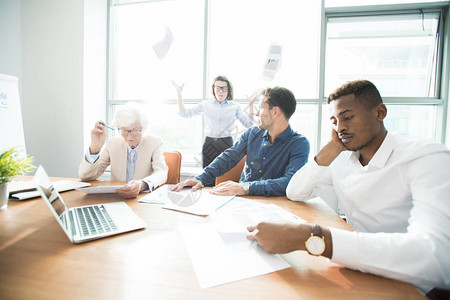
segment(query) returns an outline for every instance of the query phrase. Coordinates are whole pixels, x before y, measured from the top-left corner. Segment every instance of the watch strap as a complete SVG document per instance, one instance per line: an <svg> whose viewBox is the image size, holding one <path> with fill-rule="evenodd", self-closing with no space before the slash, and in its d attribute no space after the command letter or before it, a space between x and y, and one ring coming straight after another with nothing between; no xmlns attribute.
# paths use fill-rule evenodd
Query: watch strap
<svg viewBox="0 0 450 300"><path fill-rule="evenodd" d="M313 236L317 236L321 238L323 238L323 234L321 226L317 224L314 224L312 228L312 234Z"/></svg>

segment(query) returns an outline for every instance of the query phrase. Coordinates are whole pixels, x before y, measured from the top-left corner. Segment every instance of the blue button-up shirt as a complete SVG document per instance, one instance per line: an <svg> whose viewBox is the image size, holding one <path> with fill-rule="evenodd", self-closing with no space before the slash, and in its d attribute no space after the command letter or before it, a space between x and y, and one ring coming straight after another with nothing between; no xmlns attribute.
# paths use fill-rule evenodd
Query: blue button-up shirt
<svg viewBox="0 0 450 300"><path fill-rule="evenodd" d="M268 131L253 127L247 130L233 146L225 151L208 166L204 169L202 174L196 177L199 180L205 185L210 185L214 184L215 177L221 176L232 168L247 154L246 163L240 179L241 182L250 182L249 195L274 196L281 196L286 195L286 188L293 174L303 166L307 162L310 149L309 141L303 136L293 131L289 125L286 130L276 138L272 144L269 141Z"/></svg>

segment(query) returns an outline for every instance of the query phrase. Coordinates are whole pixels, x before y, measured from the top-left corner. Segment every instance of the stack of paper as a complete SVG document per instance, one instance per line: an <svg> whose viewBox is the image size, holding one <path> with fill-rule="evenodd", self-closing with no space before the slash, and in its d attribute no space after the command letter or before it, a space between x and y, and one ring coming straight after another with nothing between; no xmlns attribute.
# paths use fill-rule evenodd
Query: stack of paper
<svg viewBox="0 0 450 300"><path fill-rule="evenodd" d="M230 203L211 215L212 223L194 225L181 228L181 232L195 270L201 287L206 288L289 268L291 266L279 256L266 253L256 242L247 240L247 226L252 225L264 220L285 219L301 222L306 221L275 205L266 205L247 199L236 197Z"/></svg>

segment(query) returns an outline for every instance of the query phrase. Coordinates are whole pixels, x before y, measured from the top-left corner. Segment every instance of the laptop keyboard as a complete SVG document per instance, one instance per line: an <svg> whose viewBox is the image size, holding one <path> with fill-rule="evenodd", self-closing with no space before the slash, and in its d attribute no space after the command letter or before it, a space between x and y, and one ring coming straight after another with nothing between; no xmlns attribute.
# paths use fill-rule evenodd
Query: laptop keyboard
<svg viewBox="0 0 450 300"><path fill-rule="evenodd" d="M76 208L76 212L80 227L80 231L82 236L89 236L93 235L100 234L107 232L117 231L117 227L114 222L109 215L107 211L102 204L97 206L93 206Z"/></svg>

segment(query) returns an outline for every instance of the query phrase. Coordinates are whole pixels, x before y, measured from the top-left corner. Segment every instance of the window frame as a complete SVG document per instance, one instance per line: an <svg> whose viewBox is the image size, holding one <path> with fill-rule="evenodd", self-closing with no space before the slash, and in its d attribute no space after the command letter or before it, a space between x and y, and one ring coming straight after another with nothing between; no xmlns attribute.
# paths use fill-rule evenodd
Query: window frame
<svg viewBox="0 0 450 300"><path fill-rule="evenodd" d="M434 127L434 134L433 138L440 143L445 143L448 94L448 88L443 88L447 79L441 71L449 69L448 58L444 58L444 45L448 43L449 36L445 32L445 28L447 21L446 16L448 13L448 3L442 2L434 2L430 3L414 3L398 4L376 5L353 6L341 7L324 7L323 13L322 24L321 48L322 50L320 60L320 81L321 89L319 89L321 100L319 105L327 104L327 95L325 95L325 72L327 32L328 18L349 17L360 17L380 15L416 14L421 12L426 13L439 13L438 40L438 48L436 60L436 80L435 95L432 97L383 97L383 103L390 105L417 105L436 106L436 115ZM318 137L318 142L317 149L320 149L320 137ZM319 123L319 132L322 127Z"/></svg>
<svg viewBox="0 0 450 300"><path fill-rule="evenodd" d="M393 105L436 105L436 113L434 139L441 143L445 143L447 120L447 113L449 88L447 83L450 76L442 71L450 69L450 54L445 54L444 47L449 49L449 1L418 3L405 3L335 7L326 7L326 0L321 0L320 40L317 86L317 98L305 99L296 99L297 104L312 104L317 105L315 120L317 120L315 136L315 143L311 145L311 155L313 156L322 148L322 134L323 128L322 117L324 108L327 104L327 95L325 95L325 63L327 40L327 18L337 17L370 16L383 14L388 15L403 13L417 13L420 9L424 12L440 12L438 51L436 63L437 64L435 97L383 97L384 104ZM113 91L114 54L114 6L129 5L151 2L167 1L169 0L129 0L125 1L115 0L109 0L108 4L107 55L107 86L106 113L107 121L112 120L113 106L123 104L128 101L145 102L136 99L116 100L112 99ZM203 47L204 51L203 58L202 99L184 99L185 104L196 104L209 96L210 80L208 72L209 68L209 43L211 8L210 0L204 0L204 19L203 34L204 42ZM177 105L177 99L171 98L164 102L170 105ZM237 98L233 100L241 104L247 104L247 99ZM204 137L204 120L202 120L202 140ZM191 167L194 165L183 162L183 167Z"/></svg>

